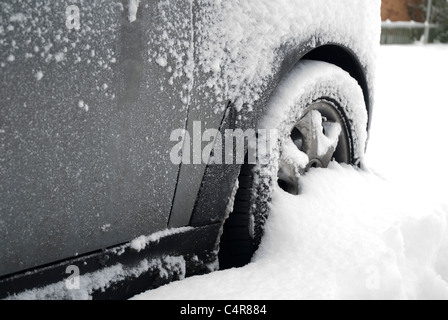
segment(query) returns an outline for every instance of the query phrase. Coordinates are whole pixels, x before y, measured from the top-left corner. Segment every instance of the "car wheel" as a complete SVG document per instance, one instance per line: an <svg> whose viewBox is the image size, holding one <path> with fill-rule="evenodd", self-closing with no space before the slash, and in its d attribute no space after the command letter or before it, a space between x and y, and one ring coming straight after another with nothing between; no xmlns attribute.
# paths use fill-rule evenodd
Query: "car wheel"
<svg viewBox="0 0 448 320"><path fill-rule="evenodd" d="M334 65L318 61L301 61L283 80L271 99L265 116L258 127L270 132L274 129L277 134L267 153L259 156L257 165L244 164L241 170L238 189L233 202L233 210L224 224L219 253L220 268L240 267L249 263L261 240L265 223L269 215L269 205L273 191L277 189L300 197L301 179L311 168L327 168L332 161L359 166L363 158L367 136L367 125L368 117L363 92L357 81L345 71Z"/></svg>

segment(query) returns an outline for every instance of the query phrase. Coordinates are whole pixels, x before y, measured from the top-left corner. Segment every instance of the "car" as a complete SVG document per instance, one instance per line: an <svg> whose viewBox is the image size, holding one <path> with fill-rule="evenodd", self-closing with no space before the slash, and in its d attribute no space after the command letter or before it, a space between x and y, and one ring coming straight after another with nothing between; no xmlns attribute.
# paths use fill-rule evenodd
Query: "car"
<svg viewBox="0 0 448 320"><path fill-rule="evenodd" d="M263 226L269 215L269 202L274 187L300 197L300 177L313 167L327 167L332 160L360 166L367 141L373 106L375 54L380 38L380 1L282 0L166 0L148 1L130 0L60 1L2 0L0 18L0 241L0 299L127 299L139 293L187 277L248 264L263 237Z"/></svg>

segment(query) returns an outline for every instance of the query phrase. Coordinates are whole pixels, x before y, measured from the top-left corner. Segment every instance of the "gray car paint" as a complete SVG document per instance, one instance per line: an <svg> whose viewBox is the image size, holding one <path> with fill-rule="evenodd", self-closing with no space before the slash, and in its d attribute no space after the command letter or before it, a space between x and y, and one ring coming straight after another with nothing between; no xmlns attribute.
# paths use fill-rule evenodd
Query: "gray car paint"
<svg viewBox="0 0 448 320"><path fill-rule="evenodd" d="M130 24L126 6L108 0L84 2L80 5L82 29L78 31L66 29L65 20L65 9L72 1L27 1L1 1L1 24L6 31L1 40L0 61L6 64L1 68L0 83L0 127L5 132L0 135L0 243L0 276L105 248L131 240L143 234L149 234L167 228L179 167L170 163L168 146L171 130L185 127L189 107L180 99L178 87L188 81L183 74L173 81L173 85L167 85L169 74L163 67L151 60L150 52L158 49L156 39L169 18L178 21L179 16L161 16L155 0L139 9L139 15L146 17ZM184 12L183 23L191 23L190 2L178 2ZM23 13L27 19L10 19L16 13ZM192 40L188 32L181 35L188 44ZM10 62L8 58L13 55L16 59Z"/></svg>

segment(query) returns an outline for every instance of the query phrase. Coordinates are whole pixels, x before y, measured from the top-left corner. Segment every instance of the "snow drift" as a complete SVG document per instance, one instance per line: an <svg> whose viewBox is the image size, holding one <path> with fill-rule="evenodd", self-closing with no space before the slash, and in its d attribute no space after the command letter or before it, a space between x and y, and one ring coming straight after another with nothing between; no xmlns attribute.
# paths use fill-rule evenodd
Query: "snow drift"
<svg viewBox="0 0 448 320"><path fill-rule="evenodd" d="M135 299L277 299L426 299L438 298L448 299L448 208L442 206L427 211L427 203L407 203L406 198L396 192L394 185L369 172L333 163L329 169L313 169L302 181L302 194L298 196L291 195L279 189L275 191L272 204L272 214L266 226L266 234L252 263L243 268L217 272L206 276L191 278L139 295Z"/></svg>
<svg viewBox="0 0 448 320"><path fill-rule="evenodd" d="M209 275L191 278L139 295L134 299L231 299L448 299L448 202L445 194L448 189L448 167L437 160L448 158L448 150L444 147L446 134L445 124L448 107L444 94L448 65L446 61L448 46L393 46L381 48L378 63L378 78L376 82L376 105L368 149L363 170L333 163L328 170L314 169L301 180L302 195L296 197L276 189L272 204L272 213L266 227L266 235L252 263L243 268L217 272Z"/></svg>

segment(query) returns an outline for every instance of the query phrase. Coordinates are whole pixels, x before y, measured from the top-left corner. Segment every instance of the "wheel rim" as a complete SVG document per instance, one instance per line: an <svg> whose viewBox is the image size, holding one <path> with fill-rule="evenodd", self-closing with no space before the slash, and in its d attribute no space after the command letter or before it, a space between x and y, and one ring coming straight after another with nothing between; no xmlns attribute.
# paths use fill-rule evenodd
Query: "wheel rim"
<svg viewBox="0 0 448 320"><path fill-rule="evenodd" d="M332 102L322 100L314 103L306 109L303 115L292 128L290 136L282 145L279 162L278 181L279 187L290 194L297 195L300 193L299 178L304 175L312 168L327 168L333 159L340 163L350 163L351 148L348 137L347 129L342 117L337 108Z"/></svg>

